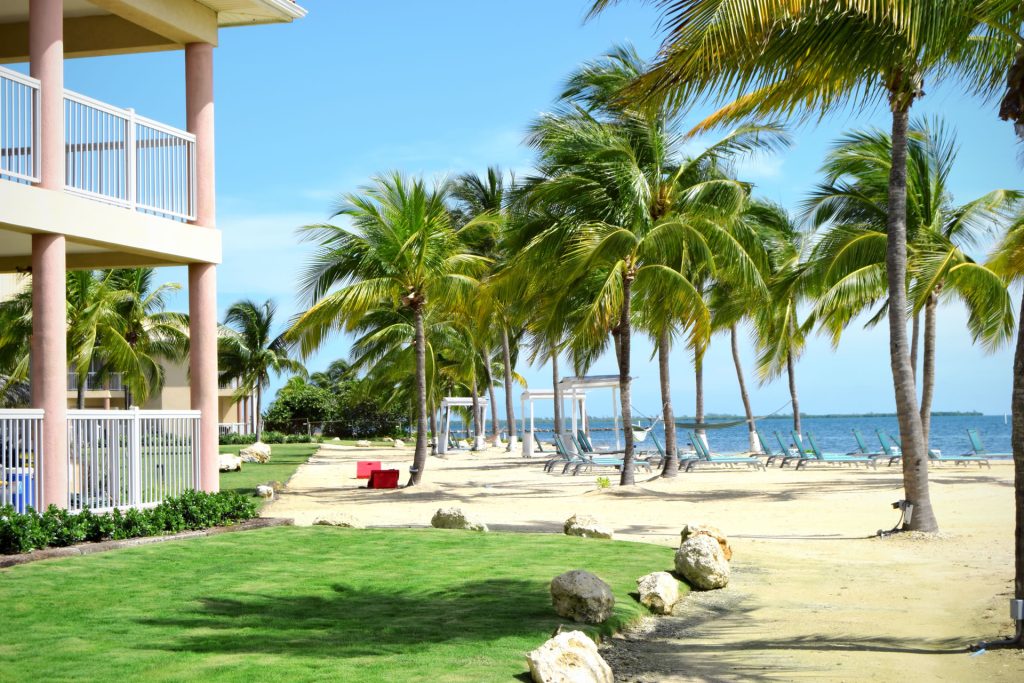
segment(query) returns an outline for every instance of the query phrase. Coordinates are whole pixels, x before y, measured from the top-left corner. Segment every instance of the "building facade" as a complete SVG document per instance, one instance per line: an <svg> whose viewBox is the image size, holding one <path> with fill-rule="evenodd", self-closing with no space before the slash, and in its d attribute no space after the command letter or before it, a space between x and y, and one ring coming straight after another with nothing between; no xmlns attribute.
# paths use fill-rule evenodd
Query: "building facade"
<svg viewBox="0 0 1024 683"><path fill-rule="evenodd" d="M69 427L66 349L65 274L67 269L187 265L191 347L187 406L199 412L196 441L198 487L210 491L218 489L218 424L223 416L217 374L217 265L221 260L221 238L216 226L214 162L214 51L221 27L290 22L306 13L291 0L4 0L0 5L0 63L27 64L27 71L0 67L0 273L31 273L33 285L33 330L31 346L31 403L41 419L39 473L41 504L68 505L69 460L76 449L77 430ZM71 58L170 50L183 51L186 86L182 96L188 130L180 130L64 88L64 61Z"/></svg>

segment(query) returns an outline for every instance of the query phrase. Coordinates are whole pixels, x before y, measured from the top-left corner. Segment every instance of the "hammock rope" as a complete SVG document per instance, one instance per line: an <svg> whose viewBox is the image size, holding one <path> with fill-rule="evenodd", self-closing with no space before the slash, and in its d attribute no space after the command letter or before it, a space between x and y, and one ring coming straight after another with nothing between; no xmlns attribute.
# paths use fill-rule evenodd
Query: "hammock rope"
<svg viewBox="0 0 1024 683"><path fill-rule="evenodd" d="M705 422L674 422L677 428L697 430L711 430L728 428L748 423L748 419L744 418L743 419L724 422L715 422L711 423ZM788 401L774 411L765 415L752 417L752 421L755 422L772 417L790 405L793 401Z"/></svg>

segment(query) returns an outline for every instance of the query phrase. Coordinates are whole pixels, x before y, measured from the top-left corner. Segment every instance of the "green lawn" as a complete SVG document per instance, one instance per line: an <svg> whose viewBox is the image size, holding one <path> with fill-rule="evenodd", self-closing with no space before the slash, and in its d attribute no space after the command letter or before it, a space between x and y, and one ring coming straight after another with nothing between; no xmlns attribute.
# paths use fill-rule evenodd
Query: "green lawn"
<svg viewBox="0 0 1024 683"><path fill-rule="evenodd" d="M319 444L277 444L271 446L272 452L271 461L265 464L251 463L243 463L241 472L221 472L220 477L221 490L230 490L249 495L255 495L255 487L270 481L278 481L285 484L300 465L319 449ZM245 446L220 446L220 452L236 454Z"/></svg>
<svg viewBox="0 0 1024 683"><path fill-rule="evenodd" d="M0 680L161 681L183 680L268 681L507 681L526 672L524 654L544 641L561 621L551 610L547 582L562 571L581 568L595 572L611 584L618 602L610 626L618 626L647 612L631 597L638 575L672 567L672 549L657 546L536 534L478 533L434 530L358 530L283 527L146 546L89 556L35 563L0 571Z"/></svg>

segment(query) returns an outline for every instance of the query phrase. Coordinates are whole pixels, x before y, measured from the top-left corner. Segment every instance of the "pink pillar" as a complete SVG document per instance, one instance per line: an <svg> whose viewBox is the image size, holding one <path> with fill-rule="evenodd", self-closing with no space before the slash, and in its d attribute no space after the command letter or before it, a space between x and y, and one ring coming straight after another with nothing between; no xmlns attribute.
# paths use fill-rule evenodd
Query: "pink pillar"
<svg viewBox="0 0 1024 683"><path fill-rule="evenodd" d="M67 439L66 413L67 403L66 300L66 238L58 234L34 234L32 238L33 333L31 343L31 371L32 405L45 411L43 421L43 440L42 507L53 504L66 508L68 501ZM41 188L62 192L64 183L63 83L63 0L30 0L30 74L41 82L39 122Z"/></svg>
<svg viewBox="0 0 1024 683"><path fill-rule="evenodd" d="M200 487L206 491L219 491L218 452L218 393L216 265L208 263L191 263L189 267L190 344L191 408L200 410ZM215 227L214 128L213 71L213 46L202 43L187 44L185 54L186 76L186 114L188 130L196 136L196 225L211 229Z"/></svg>

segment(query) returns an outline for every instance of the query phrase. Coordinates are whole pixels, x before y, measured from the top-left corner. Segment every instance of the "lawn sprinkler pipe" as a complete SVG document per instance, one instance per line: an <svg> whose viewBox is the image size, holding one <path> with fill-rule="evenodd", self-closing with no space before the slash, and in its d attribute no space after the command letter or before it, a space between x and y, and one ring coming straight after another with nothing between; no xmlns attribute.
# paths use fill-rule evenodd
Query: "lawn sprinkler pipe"
<svg viewBox="0 0 1024 683"><path fill-rule="evenodd" d="M1018 647L1024 646L1024 599L1011 599L1010 604L1010 615L1015 623L1015 635L1011 638L988 641L983 641L971 646L971 650L976 652L991 649Z"/></svg>

